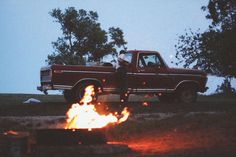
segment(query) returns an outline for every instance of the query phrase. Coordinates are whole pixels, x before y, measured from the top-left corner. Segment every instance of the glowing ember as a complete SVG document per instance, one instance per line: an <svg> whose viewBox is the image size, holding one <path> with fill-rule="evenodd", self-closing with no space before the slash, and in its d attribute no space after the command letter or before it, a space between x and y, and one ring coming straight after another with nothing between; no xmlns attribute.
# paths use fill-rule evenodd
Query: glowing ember
<svg viewBox="0 0 236 157"><path fill-rule="evenodd" d="M146 102L143 102L142 105L146 107L146 106L150 105Z"/></svg>
<svg viewBox="0 0 236 157"><path fill-rule="evenodd" d="M18 135L18 132L10 130L6 132L4 132L4 135Z"/></svg>
<svg viewBox="0 0 236 157"><path fill-rule="evenodd" d="M81 103L76 103L72 105L72 107L68 110L67 115L67 123L65 127L65 129L81 129L79 128L91 130L94 128L101 128L106 126L111 123L121 123L127 120L130 114L127 108L123 108L125 109L121 112L121 116L116 113L114 114L110 113L106 115L100 115L96 110L95 106L91 103L93 99L94 93L95 95L94 88L92 85L86 87L84 95L80 102Z"/></svg>

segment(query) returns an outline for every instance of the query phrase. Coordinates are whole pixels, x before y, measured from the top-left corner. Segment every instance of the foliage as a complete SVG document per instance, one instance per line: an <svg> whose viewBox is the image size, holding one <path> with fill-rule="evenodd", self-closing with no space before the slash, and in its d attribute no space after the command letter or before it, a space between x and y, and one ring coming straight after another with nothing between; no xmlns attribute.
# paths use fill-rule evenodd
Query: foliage
<svg viewBox="0 0 236 157"><path fill-rule="evenodd" d="M192 31L191 29L184 34L180 36L177 44L175 45L177 53L176 54L176 58L179 60L177 64L183 63L184 67L197 67L209 73L219 76L236 77L236 1L232 0L210 0L207 6L202 7L202 10L208 11L206 18L211 20L212 22L208 29L201 34L199 30L196 32Z"/></svg>
<svg viewBox="0 0 236 157"><path fill-rule="evenodd" d="M229 78L225 78L222 84L217 86L216 92L219 93L230 94L236 92L235 90L231 85L231 79Z"/></svg>
<svg viewBox="0 0 236 157"><path fill-rule="evenodd" d="M111 54L117 54L117 48L121 48L126 49L125 44L126 46L126 41L124 40L123 31L119 28L115 28L113 27L109 28L109 32L107 32L101 28L100 24L98 21L98 16L97 12L91 11L86 11L82 9L78 11L73 7L68 7L64 12L59 9L53 9L50 15L60 24L62 32L62 37L58 37L57 41L51 43L53 44L54 52L50 55L48 55L48 59L45 61L49 64L60 64L69 65L84 64L86 60L83 58L87 55L90 61L99 61L104 55Z"/></svg>

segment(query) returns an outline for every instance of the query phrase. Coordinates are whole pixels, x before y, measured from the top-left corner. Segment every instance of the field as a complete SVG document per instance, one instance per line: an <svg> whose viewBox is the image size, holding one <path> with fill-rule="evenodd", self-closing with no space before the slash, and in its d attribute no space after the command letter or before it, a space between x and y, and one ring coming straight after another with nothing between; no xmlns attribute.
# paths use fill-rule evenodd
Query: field
<svg viewBox="0 0 236 157"><path fill-rule="evenodd" d="M200 96L197 102L192 104L170 103L159 103L158 98L146 96L132 96L129 103L129 108L131 112L131 116L127 122L116 126L110 126L106 131L106 135L109 141L127 144L132 151L125 153L110 156L131 156L135 157L144 156L158 156L162 157L177 156L192 157L207 156L211 157L222 156L236 156L236 95L213 95L211 96ZM55 123L51 118L56 117L63 117L70 106L71 105L65 103L62 96L58 95L49 96L39 95L11 94L0 94L0 133L8 130L25 131L33 132L35 128L45 125L37 122L36 126L32 120L28 123L21 123L18 119L31 118L38 117L45 120L45 116L48 125ZM118 109L119 103L116 95L111 95L98 98L101 103L108 106L112 110ZM29 98L35 98L43 101L38 104L23 104L22 102ZM148 103L144 105L143 102Z"/></svg>

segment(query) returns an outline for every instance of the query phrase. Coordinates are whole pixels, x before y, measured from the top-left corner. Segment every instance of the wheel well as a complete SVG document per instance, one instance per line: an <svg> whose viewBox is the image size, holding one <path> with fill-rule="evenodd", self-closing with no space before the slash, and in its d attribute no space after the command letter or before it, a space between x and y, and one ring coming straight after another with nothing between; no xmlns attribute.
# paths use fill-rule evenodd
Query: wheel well
<svg viewBox="0 0 236 157"><path fill-rule="evenodd" d="M102 86L100 81L95 79L85 79L87 80L81 80L79 81L73 86L72 90L74 90L79 86L82 84L89 84L93 85L97 87L101 87L102 90Z"/></svg>
<svg viewBox="0 0 236 157"><path fill-rule="evenodd" d="M196 88L197 92L199 90L199 86L197 82L193 81L185 81L181 82L176 86L175 91L179 91L177 90L184 88L185 87Z"/></svg>

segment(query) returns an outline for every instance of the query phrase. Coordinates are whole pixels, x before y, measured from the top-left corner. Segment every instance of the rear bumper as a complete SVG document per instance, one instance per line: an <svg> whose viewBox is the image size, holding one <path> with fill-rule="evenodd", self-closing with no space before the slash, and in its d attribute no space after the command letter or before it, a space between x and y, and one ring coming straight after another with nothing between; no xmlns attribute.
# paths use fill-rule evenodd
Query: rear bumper
<svg viewBox="0 0 236 157"><path fill-rule="evenodd" d="M44 85L42 86L37 86L37 90L44 92L46 92L48 90L52 90L54 88L50 85Z"/></svg>
<svg viewBox="0 0 236 157"><path fill-rule="evenodd" d="M44 92L46 92L48 90L70 90L74 87L73 86L67 85L54 85L47 84L43 85L39 86L38 85L37 90Z"/></svg>

